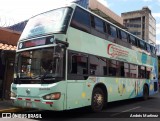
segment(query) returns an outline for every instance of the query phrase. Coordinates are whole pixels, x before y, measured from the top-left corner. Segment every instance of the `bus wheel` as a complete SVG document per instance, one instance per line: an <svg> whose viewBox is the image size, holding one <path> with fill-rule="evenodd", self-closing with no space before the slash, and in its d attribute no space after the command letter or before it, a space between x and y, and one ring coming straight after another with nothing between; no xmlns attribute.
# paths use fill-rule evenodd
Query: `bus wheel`
<svg viewBox="0 0 160 121"><path fill-rule="evenodd" d="M104 93L102 89L97 87L97 88L94 89L92 95L92 97L91 108L93 112L100 112L102 109L104 105Z"/></svg>
<svg viewBox="0 0 160 121"><path fill-rule="evenodd" d="M147 85L144 85L143 90L143 100L147 100L149 97L149 91Z"/></svg>

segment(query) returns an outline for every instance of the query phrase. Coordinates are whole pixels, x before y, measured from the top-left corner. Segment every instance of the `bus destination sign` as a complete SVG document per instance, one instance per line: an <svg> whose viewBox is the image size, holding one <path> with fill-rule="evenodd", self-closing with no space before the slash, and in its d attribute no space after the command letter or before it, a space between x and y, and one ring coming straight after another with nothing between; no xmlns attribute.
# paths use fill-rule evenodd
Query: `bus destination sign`
<svg viewBox="0 0 160 121"><path fill-rule="evenodd" d="M45 45L46 41L46 39L44 38L40 38L42 39L31 40L33 41L28 41L24 42L24 48L33 47L43 45Z"/></svg>

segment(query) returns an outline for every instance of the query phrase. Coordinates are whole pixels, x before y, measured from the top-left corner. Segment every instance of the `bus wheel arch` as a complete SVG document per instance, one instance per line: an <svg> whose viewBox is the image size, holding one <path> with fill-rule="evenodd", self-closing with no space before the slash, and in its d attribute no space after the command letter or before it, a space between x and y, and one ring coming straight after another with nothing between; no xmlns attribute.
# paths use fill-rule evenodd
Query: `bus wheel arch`
<svg viewBox="0 0 160 121"><path fill-rule="evenodd" d="M143 87L143 100L147 100L149 97L149 88L148 84L145 83Z"/></svg>
<svg viewBox="0 0 160 121"><path fill-rule="evenodd" d="M108 98L108 94L106 86L102 83L99 83L95 85L92 92L91 103L91 110L94 112L99 112L106 106Z"/></svg>

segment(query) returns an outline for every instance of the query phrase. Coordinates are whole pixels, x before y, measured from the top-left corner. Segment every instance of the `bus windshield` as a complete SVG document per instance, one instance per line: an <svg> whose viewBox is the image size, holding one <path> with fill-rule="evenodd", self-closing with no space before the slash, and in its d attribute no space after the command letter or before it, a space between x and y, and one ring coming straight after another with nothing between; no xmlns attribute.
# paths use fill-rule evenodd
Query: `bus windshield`
<svg viewBox="0 0 160 121"><path fill-rule="evenodd" d="M26 39L29 38L36 36L49 34L54 33L62 32L66 31L66 28L69 21L71 12L71 8L59 8L61 9L57 9L40 14L30 19L29 20L20 38L20 40Z"/></svg>
<svg viewBox="0 0 160 121"><path fill-rule="evenodd" d="M44 81L43 79L52 79L57 77L61 78L63 75L63 70L62 72L63 66L63 62L64 52L63 48L57 47L55 47L53 48L39 49L35 50L25 51L18 53L16 57L15 76L14 78L17 79L21 80L21 83L23 83L23 79L39 80ZM30 81L26 82L24 83L30 83Z"/></svg>

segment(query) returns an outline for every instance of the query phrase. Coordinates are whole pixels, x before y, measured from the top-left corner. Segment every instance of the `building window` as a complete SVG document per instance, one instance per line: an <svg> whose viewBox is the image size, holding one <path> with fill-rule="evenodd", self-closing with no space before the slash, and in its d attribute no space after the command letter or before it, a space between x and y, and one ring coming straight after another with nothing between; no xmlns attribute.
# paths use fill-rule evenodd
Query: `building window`
<svg viewBox="0 0 160 121"><path fill-rule="evenodd" d="M137 35L141 35L141 32L131 32L132 34Z"/></svg>
<svg viewBox="0 0 160 121"><path fill-rule="evenodd" d="M141 17L139 17L137 18L129 19L129 22L136 23L140 23L141 21Z"/></svg>

